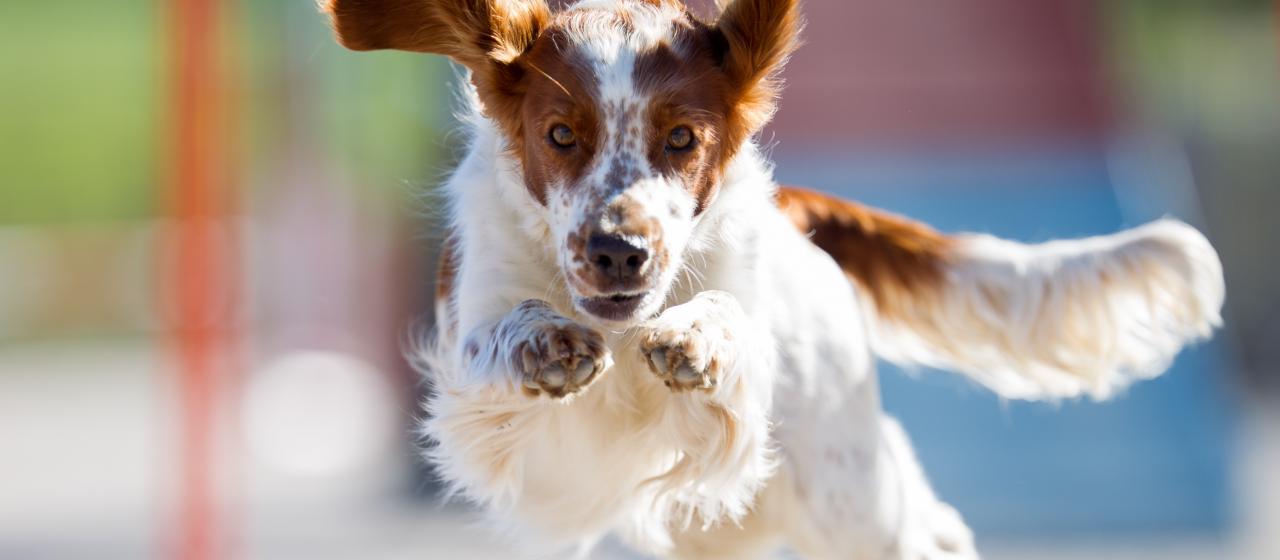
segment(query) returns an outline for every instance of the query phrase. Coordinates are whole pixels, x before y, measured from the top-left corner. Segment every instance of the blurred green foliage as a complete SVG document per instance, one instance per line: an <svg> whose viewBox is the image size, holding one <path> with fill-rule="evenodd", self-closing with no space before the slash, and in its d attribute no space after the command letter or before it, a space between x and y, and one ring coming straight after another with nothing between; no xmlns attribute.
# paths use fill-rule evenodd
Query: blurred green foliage
<svg viewBox="0 0 1280 560"><path fill-rule="evenodd" d="M6 0L0 3L0 190L0 225L32 225L134 220L154 216L163 198L159 191L166 174L169 96L169 3L152 0ZM333 42L327 23L311 2L242 2L223 2L222 49L229 79L226 155L240 167L233 176L252 202L253 191L269 189L286 174L280 167L309 165L333 184L360 189L362 194L407 194L439 177L436 165L445 142L441 133L449 116L448 65L440 58L402 53L350 53Z"/></svg>
<svg viewBox="0 0 1280 560"><path fill-rule="evenodd" d="M0 194L0 225L137 218L151 213L154 203L151 188L158 167L155 159L157 87L157 8L147 0L114 0L107 2L88 0L6 0L0 3Z"/></svg>
<svg viewBox="0 0 1280 560"><path fill-rule="evenodd" d="M246 2L241 11L236 36L243 40L236 45L246 78L242 92L247 122L244 138L248 149L245 158L259 188L269 189L273 167L302 164L314 167L332 182L356 189L364 198L411 195L439 177L437 165L444 150L451 106L448 63L441 57L389 51L357 53L346 50L335 42L327 22L311 2Z"/></svg>
<svg viewBox="0 0 1280 560"><path fill-rule="evenodd" d="M1280 120L1280 70L1277 60L1280 51L1269 0L1128 0L1101 3L1111 49L1107 56L1116 74L1115 81L1130 92L1128 109L1142 118L1163 121L1181 129L1195 128L1195 133L1227 136L1274 131Z"/></svg>

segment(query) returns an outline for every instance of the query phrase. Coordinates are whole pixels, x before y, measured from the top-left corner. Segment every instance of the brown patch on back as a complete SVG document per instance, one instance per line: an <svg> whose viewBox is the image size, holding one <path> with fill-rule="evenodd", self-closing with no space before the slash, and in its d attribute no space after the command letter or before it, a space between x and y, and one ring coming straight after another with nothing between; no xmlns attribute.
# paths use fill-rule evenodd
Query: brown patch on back
<svg viewBox="0 0 1280 560"><path fill-rule="evenodd" d="M954 240L920 223L810 190L782 186L778 191L777 205L801 232L809 234L812 242L830 255L851 279L870 294L880 314L889 318L900 318L916 301L934 296L943 284Z"/></svg>

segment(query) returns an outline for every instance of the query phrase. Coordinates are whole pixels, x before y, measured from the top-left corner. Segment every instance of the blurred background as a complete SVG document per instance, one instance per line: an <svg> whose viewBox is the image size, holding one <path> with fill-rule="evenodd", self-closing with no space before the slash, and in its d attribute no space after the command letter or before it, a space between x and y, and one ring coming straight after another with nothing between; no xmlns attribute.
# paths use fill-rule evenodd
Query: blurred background
<svg viewBox="0 0 1280 560"><path fill-rule="evenodd" d="M518 553L476 527L463 506L443 506L416 454L412 430L421 384L402 358L403 343L430 322L431 277L439 236L431 194L460 146L451 115L456 72L440 58L391 52L356 54L338 48L312 1L7 0L0 4L0 558L511 558ZM1102 233L1172 214L1204 230L1221 253L1228 277L1227 327L1212 341L1184 352L1167 376L1135 386L1114 402L1006 403L951 375L884 371L885 406L904 422L940 495L964 512L988 558L1272 559L1280 551L1280 249L1280 48L1280 4L1266 0L808 0L807 43L791 63L781 112L762 138L777 161L779 180L835 192L954 230L983 231L1027 241ZM634 558L608 542L598 558Z"/></svg>

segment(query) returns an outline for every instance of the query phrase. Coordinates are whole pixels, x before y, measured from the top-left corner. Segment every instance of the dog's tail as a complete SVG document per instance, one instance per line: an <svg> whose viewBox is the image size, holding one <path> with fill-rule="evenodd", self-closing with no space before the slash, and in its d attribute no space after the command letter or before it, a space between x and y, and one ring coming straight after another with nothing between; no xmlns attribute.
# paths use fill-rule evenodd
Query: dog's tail
<svg viewBox="0 0 1280 560"><path fill-rule="evenodd" d="M1086 396L1105 399L1132 380L1159 376L1184 344L1208 336L1219 323L1224 294L1223 272L1217 254L1202 234L1182 222L1165 219L1113 235L1028 245L981 235L946 235L906 219L807 190L782 187L777 202L796 226L831 256L874 304L873 343L876 353L894 362L915 363L962 371L1004 397L1029 399Z"/></svg>

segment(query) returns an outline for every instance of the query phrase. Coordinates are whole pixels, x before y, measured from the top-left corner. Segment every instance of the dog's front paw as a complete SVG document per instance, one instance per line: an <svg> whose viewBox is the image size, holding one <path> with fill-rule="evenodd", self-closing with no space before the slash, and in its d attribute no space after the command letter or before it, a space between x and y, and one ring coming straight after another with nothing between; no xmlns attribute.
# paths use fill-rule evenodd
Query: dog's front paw
<svg viewBox="0 0 1280 560"><path fill-rule="evenodd" d="M718 296L699 297L690 303L672 308L644 326L640 334L640 348L651 371L668 387L677 392L698 390L711 391L718 385L727 355L729 336L720 319L721 315L707 305L716 305Z"/></svg>
<svg viewBox="0 0 1280 560"><path fill-rule="evenodd" d="M610 365L610 356L603 337L595 331L552 312L546 307L537 319L526 323L523 327L527 331L514 346L511 359L520 376L523 390L531 396L537 396L544 393L554 398L561 398L578 393L590 385ZM530 300L526 305L547 304Z"/></svg>
<svg viewBox="0 0 1280 560"><path fill-rule="evenodd" d="M652 372L668 387L675 391L703 390L708 391L714 388L718 381L719 365L712 354L706 351L706 344L700 331L695 328L687 331L667 330L652 330L642 342L641 349Z"/></svg>

